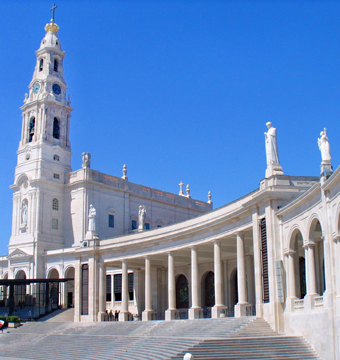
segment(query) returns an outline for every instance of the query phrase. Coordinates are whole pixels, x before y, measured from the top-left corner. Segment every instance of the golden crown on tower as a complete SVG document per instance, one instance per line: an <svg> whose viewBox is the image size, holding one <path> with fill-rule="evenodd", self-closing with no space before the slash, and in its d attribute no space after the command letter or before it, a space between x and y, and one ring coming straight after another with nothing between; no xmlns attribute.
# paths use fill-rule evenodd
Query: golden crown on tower
<svg viewBox="0 0 340 360"><path fill-rule="evenodd" d="M50 32L57 33L59 31L59 27L55 22L51 22L47 24L46 23L45 30L47 33Z"/></svg>

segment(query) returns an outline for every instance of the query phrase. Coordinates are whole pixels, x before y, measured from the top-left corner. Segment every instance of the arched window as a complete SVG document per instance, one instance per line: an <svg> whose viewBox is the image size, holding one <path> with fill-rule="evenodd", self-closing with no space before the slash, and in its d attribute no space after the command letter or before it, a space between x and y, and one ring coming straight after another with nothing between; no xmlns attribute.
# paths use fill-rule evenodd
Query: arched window
<svg viewBox="0 0 340 360"><path fill-rule="evenodd" d="M39 65L39 71L40 73L43 69L43 59L41 59Z"/></svg>
<svg viewBox="0 0 340 360"><path fill-rule="evenodd" d="M60 137L60 130L59 121L55 116L53 124L53 138L59 139Z"/></svg>
<svg viewBox="0 0 340 360"><path fill-rule="evenodd" d="M59 209L59 203L58 199L54 198L52 202L52 209L58 211Z"/></svg>
<svg viewBox="0 0 340 360"><path fill-rule="evenodd" d="M33 118L35 117L31 118L29 128L29 142L31 142L33 138L35 130L35 118Z"/></svg>
<svg viewBox="0 0 340 360"><path fill-rule="evenodd" d="M58 72L58 60L56 59L54 59L54 71L57 72Z"/></svg>

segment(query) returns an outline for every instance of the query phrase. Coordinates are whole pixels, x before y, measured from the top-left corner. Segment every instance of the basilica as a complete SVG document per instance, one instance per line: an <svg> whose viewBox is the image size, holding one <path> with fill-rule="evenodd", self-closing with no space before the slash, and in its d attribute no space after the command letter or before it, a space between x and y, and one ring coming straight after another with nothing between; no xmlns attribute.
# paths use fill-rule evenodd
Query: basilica
<svg viewBox="0 0 340 360"><path fill-rule="evenodd" d="M58 34L59 28L53 18L45 27L46 33L36 53L36 66L22 108L22 126L14 182L11 186L13 193L12 233L7 255L0 257L0 306L12 310L22 304L32 306L33 316L41 316L41 303L47 309L52 306L74 307L74 322L92 322L105 321L109 312L116 313L119 321L140 321L187 319L254 316L265 319L277 332L304 336L323 359L340 359L340 249L340 167L333 170L327 130L322 131L318 140L321 156L320 177L286 176L280 164L276 138L277 129L268 121L265 136L267 167L258 189L229 204L213 210L210 193L207 201L191 199L189 187L175 194L130 182L125 164L121 176L114 176L91 169L91 153L82 153L82 169L71 170L70 126L72 109L65 82L63 61L65 56ZM36 300L41 286L45 286L43 299ZM18 282L10 291L10 280Z"/></svg>

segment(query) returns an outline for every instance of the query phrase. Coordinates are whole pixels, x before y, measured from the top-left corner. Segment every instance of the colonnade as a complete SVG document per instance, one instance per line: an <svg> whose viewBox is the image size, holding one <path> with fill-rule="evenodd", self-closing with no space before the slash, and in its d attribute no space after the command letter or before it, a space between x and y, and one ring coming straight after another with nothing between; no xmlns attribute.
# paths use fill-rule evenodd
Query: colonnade
<svg viewBox="0 0 340 360"><path fill-rule="evenodd" d="M235 317L246 316L248 310L252 306L248 302L246 267L245 240L243 233L239 232L236 234L237 256L237 278L238 302L235 306ZM221 313L225 311L226 307L224 303L224 289L225 283L223 270L222 249L220 240L213 241L214 285L215 304L212 308L211 314L212 318L219 318ZM203 316L203 310L200 303L200 295L201 285L199 273L199 267L198 246L190 246L190 266L191 306L188 311L188 319L197 319ZM176 251L169 251L167 254L167 292L168 296L167 309L165 312L165 320L174 320L178 315L178 310L176 307L176 273L175 269ZM142 314L142 320L146 321L154 319L151 270L152 268L152 256L144 256L145 272L145 280L144 284L145 294L145 308ZM121 307L119 315L119 321L124 321L128 320L129 307L128 274L128 259L121 261L122 285L122 294ZM100 321L106 309L106 266L104 262L100 262L99 269L99 313L98 320Z"/></svg>

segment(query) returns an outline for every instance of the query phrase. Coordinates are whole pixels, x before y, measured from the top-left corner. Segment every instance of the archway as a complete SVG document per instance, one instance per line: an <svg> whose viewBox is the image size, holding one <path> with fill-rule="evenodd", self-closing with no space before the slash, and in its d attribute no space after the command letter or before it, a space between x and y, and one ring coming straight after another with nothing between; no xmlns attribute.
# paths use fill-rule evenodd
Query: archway
<svg viewBox="0 0 340 360"><path fill-rule="evenodd" d="M316 217L312 222L310 228L310 233L309 238L311 243L314 243L314 252L315 270L316 280L317 294L322 295L326 289L325 275L324 254L324 245L322 229L320 222Z"/></svg>
<svg viewBox="0 0 340 360"><path fill-rule="evenodd" d="M179 275L176 281L176 308L179 309L189 308L189 292L188 281L186 277L182 274L180 275Z"/></svg>
<svg viewBox="0 0 340 360"><path fill-rule="evenodd" d="M51 307L52 309L56 309L58 307L59 303L59 283L51 283L50 286L49 292L49 296ZM59 272L57 271L58 270L54 268L50 270L48 274L48 279L59 279Z"/></svg>
<svg viewBox="0 0 340 360"><path fill-rule="evenodd" d="M19 308L21 308L25 305L26 293L26 285L15 285L14 288L14 296L15 306L19 306ZM15 278L16 279L26 279L26 275L25 271L21 270L20 270L16 273Z"/></svg>
<svg viewBox="0 0 340 360"><path fill-rule="evenodd" d="M71 280L67 281L65 288L65 296L64 305L65 303L68 308L74 307L74 284L75 268L73 267L68 267L65 273L65 278L69 278L74 280Z"/></svg>
<svg viewBox="0 0 340 360"><path fill-rule="evenodd" d="M292 235L290 243L291 250L295 251L293 256L294 260L294 267L293 272L294 270L295 286L295 297L302 299L306 294L306 281L305 258L305 254L303 246L303 238L301 233L299 229L295 229Z"/></svg>

